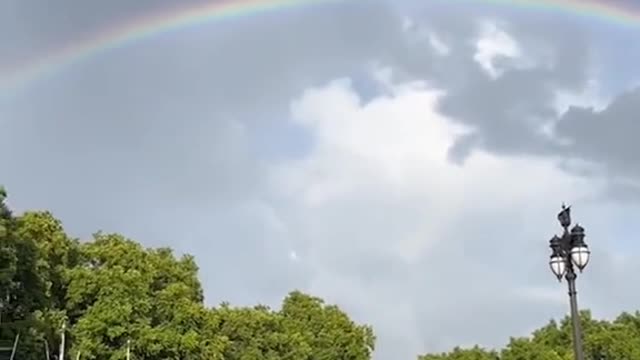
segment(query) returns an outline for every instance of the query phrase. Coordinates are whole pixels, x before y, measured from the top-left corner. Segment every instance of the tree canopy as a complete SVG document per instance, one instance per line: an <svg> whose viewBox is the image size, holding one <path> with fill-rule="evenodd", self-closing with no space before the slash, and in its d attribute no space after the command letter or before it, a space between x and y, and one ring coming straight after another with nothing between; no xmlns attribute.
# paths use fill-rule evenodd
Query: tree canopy
<svg viewBox="0 0 640 360"><path fill-rule="evenodd" d="M128 343L131 350L131 359L203 359L248 360L267 359L318 360L341 359L364 360L371 358L375 339L371 328L354 322L336 306L326 304L320 299L295 290L286 296L279 311L260 305L253 307L235 307L225 304L215 307L205 307L203 292L198 276L198 268L192 256L186 255L178 257L168 248L147 249L140 244L117 234L96 233L91 240L82 242L67 236L60 221L48 212L28 212L15 216L5 203L6 192L0 187L0 340L11 340L20 332L20 344L15 358L28 360L43 359L48 351L52 360L59 355L62 323L66 326L65 358L97 359L124 359Z"/></svg>
<svg viewBox="0 0 640 360"><path fill-rule="evenodd" d="M532 336L519 338L511 338L508 344L500 351L483 349L479 347L468 349L457 348L448 353L423 355L418 358L422 360L574 360L572 344L571 323L569 316L559 322L552 320L545 326L533 332ZM581 322L583 330L585 356L587 360L617 360L640 359L640 311L633 314L623 313L611 321L593 319L590 312L586 310L581 312Z"/></svg>

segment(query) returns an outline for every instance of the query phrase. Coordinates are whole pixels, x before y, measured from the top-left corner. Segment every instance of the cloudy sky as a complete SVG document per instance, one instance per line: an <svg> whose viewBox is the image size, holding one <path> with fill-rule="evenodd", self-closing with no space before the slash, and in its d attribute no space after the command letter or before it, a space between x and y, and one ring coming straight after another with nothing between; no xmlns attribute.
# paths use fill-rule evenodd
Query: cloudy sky
<svg viewBox="0 0 640 360"><path fill-rule="evenodd" d="M639 135L640 87L638 27L558 12L489 5L481 1L348 1L287 9L167 32L90 57L17 89L7 84L11 69L96 33L174 6L170 0L102 1L58 0L55 7L43 0L5 0L0 3L0 182L7 186L15 209L52 209L73 236L87 238L96 230L120 232L149 246L168 246L197 256L208 303L216 304L224 300L241 305L264 303L275 305L292 289L302 289L340 305L356 320L374 325L378 338L377 360L412 359L417 353L446 350L455 345L498 346L568 312L566 292L548 270L548 239L559 230L555 217L563 201L574 205L574 219L585 225L594 260L579 279L580 303L599 317L611 317L640 303L640 289L628 285L640 271L637 221L640 193Z"/></svg>

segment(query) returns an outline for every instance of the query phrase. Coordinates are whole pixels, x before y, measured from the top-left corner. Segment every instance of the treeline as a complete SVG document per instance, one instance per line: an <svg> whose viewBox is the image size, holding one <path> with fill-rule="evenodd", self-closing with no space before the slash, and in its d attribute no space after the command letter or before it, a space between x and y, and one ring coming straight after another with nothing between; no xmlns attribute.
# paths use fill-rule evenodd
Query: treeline
<svg viewBox="0 0 640 360"><path fill-rule="evenodd" d="M370 359L374 346L374 336L371 327L354 323L339 307L325 304L321 299L295 291L287 295L278 311L265 306L235 307L226 304L213 308L204 306L202 288L197 276L198 269L192 256L176 257L169 248L145 249L139 244L116 234L96 234L92 241L81 242L68 236L59 221L48 212L28 212L15 216L6 205L6 192L0 187L0 341L7 345L20 333L19 345L15 358L22 360L43 360L48 352L51 360L59 356L62 324L66 325L65 359L108 359L125 359L127 346L130 341L131 359L231 360L296 359Z"/></svg>
<svg viewBox="0 0 640 360"><path fill-rule="evenodd" d="M127 343L130 343L131 359L230 360L367 360L372 358L375 340L372 328L354 322L336 306L325 304L321 299L296 291L289 293L277 311L264 306L235 307L225 304L213 308L205 306L197 267L192 256L176 257L169 248L148 249L119 235L98 233L91 241L79 241L68 236L59 221L48 212L28 212L16 215L6 206L6 192L0 186L0 347L11 342L19 332L20 340L15 359L28 360L58 359L62 324L66 326L65 359L92 359L101 360L126 358ZM489 350L478 347L467 349L456 348L446 353L417 356L421 360L573 360L570 320L566 318L558 322L552 321L526 338L512 338L503 350ZM593 319L587 310L581 313L587 360L640 360L640 313L624 313L611 322Z"/></svg>
<svg viewBox="0 0 640 360"><path fill-rule="evenodd" d="M457 348L450 352L442 354L433 354L420 356L418 360L574 360L570 317L566 317L561 322L551 321L545 326L533 332L531 336L523 338L512 338L506 347L500 351L488 350L477 347L466 349ZM622 314L612 321L599 320L593 319L589 311L581 311L581 322L583 330L584 347L586 360L631 360L640 359L640 312Z"/></svg>

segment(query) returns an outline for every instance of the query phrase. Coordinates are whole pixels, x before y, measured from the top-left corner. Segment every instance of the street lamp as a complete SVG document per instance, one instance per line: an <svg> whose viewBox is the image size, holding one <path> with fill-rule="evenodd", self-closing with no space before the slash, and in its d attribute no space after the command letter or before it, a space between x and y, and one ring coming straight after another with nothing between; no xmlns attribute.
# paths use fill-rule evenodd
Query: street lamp
<svg viewBox="0 0 640 360"><path fill-rule="evenodd" d="M577 276L575 268L581 273L588 263L590 256L590 251L587 245L584 241L585 233L584 228L577 224L569 231L569 226L571 225L570 208L563 205L561 211L557 217L563 229L563 233L561 237L554 235L550 242L550 247L552 252L549 263L552 271L561 283L563 275L568 284L573 332L574 353L576 360L584 360L580 319L578 310L577 299L577 293L575 283Z"/></svg>

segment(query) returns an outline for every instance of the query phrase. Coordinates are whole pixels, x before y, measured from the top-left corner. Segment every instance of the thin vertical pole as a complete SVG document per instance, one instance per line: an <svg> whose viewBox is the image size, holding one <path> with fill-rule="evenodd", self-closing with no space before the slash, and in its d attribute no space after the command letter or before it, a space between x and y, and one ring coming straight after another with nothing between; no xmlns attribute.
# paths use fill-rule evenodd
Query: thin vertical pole
<svg viewBox="0 0 640 360"><path fill-rule="evenodd" d="M45 350L46 360L50 360L50 357L49 344L47 340L48 339L44 339L45 346Z"/></svg>
<svg viewBox="0 0 640 360"><path fill-rule="evenodd" d="M20 334L21 333L17 333L14 343L12 351L10 358L10 360L13 360L15 356L19 340Z"/></svg>
<svg viewBox="0 0 640 360"><path fill-rule="evenodd" d="M579 315L577 300L577 293L575 284L576 276L572 266L570 264L566 277L568 285L571 312L573 335L574 352L576 360L584 360L580 314Z"/></svg>
<svg viewBox="0 0 640 360"><path fill-rule="evenodd" d="M128 340L127 341L126 358L126 360L130 360L130 339Z"/></svg>
<svg viewBox="0 0 640 360"><path fill-rule="evenodd" d="M64 360L65 350L65 345L66 327L66 323L65 321L62 325L61 343L60 346L60 355L59 360Z"/></svg>

